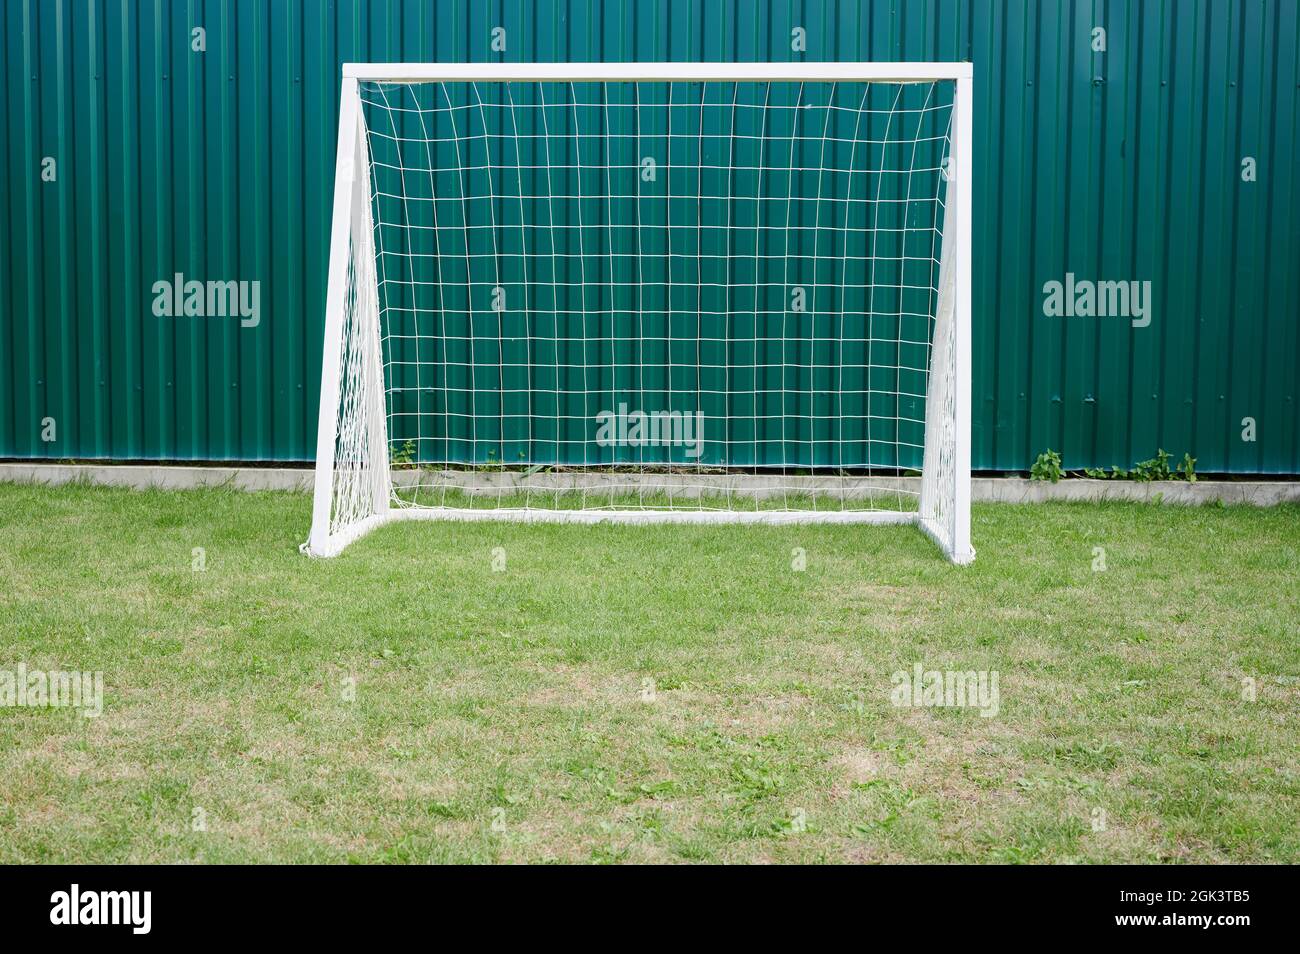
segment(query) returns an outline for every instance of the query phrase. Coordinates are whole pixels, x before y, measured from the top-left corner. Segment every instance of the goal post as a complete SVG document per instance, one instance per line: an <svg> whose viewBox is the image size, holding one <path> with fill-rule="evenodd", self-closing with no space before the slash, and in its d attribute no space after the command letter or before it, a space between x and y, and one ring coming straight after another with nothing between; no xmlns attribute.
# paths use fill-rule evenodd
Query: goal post
<svg viewBox="0 0 1300 954"><path fill-rule="evenodd" d="M304 552L330 557L373 528L402 518L568 522L916 523L956 563L970 562L972 71L970 63L636 63L632 64L347 64L343 70L328 274L312 526Z"/></svg>

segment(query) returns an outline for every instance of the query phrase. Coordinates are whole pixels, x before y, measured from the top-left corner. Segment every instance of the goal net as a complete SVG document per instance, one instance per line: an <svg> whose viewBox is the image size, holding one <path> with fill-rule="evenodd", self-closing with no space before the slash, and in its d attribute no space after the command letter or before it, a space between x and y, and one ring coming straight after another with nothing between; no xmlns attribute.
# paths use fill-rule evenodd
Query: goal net
<svg viewBox="0 0 1300 954"><path fill-rule="evenodd" d="M955 563L969 562L969 64L637 65L353 66L345 69L331 250L313 524L307 552L331 556L372 527L399 518L561 520L917 523Z"/></svg>

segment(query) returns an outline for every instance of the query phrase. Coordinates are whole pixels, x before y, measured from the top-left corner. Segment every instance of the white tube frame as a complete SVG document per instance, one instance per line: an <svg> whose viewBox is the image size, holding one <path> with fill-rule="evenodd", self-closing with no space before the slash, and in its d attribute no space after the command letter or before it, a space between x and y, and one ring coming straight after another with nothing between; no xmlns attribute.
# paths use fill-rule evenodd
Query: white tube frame
<svg viewBox="0 0 1300 954"><path fill-rule="evenodd" d="M971 366L973 143L973 64L962 62L863 62L747 63L504 63L481 64L411 63L350 63L343 66L327 294L312 526L304 551L314 556L331 556L379 525L401 519L513 520L526 522L723 523L921 523L917 514L876 511L793 512L476 510L452 508L388 508L329 538L338 405L342 324L346 297L349 224L356 176L366 174L353 163L361 118L358 82L834 82L881 82L914 83L955 80L955 116L950 175L956 186L954 201L948 204L945 230L956 227L955 336L957 345L955 379L955 522L952 561L966 565L975 557L970 540Z"/></svg>
<svg viewBox="0 0 1300 954"><path fill-rule="evenodd" d="M781 63L743 62L739 63L554 63L428 64L412 63L344 64L343 78L371 82L663 82L675 81L724 82L820 82L824 81L925 82L936 80L972 80L973 64L960 62L839 62Z"/></svg>

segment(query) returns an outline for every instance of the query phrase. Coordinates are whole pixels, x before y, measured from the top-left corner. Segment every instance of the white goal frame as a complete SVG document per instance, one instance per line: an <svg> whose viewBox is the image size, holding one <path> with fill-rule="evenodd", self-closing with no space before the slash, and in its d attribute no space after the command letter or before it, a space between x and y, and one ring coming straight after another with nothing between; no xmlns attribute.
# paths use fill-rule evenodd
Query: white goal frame
<svg viewBox="0 0 1300 954"><path fill-rule="evenodd" d="M303 551L313 556L330 557L375 527L401 519L501 520L560 522L691 523L833 523L916 524L937 542L949 560L964 565L975 558L970 539L972 197L973 193L973 65L963 62L750 63L350 64L343 65L327 289L312 523ZM618 510L485 509L391 506L394 483L389 464L381 380L368 408L371 456L384 462L374 475L372 513L349 526L331 532L343 335L349 288L350 229L355 216L369 216L370 187L362 159L366 155L359 83L450 83L709 82L881 82L892 83L955 82L944 228L944 261L953 261L955 274L947 277L952 296L953 388L953 442L950 466L955 486L937 510L926 496L939 492L922 478L919 505L915 512L871 510L818 511ZM924 458L926 470L938 452L939 410L932 401L927 402ZM951 527L943 534L925 516L942 510Z"/></svg>

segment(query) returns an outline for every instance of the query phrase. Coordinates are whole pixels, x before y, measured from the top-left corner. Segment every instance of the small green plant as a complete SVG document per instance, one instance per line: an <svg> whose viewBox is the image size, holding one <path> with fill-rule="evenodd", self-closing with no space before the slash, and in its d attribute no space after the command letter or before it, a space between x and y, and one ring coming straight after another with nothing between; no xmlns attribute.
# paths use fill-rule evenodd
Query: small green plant
<svg viewBox="0 0 1300 954"><path fill-rule="evenodd" d="M1063 474L1061 455L1050 448L1040 454L1031 468L1030 475L1030 480L1058 482Z"/></svg>
<svg viewBox="0 0 1300 954"><path fill-rule="evenodd" d="M1197 482L1197 476L1195 471L1196 459L1186 452L1181 461L1175 469L1170 468L1171 454L1159 448L1156 457L1137 463L1130 471L1116 466L1109 471L1104 468L1084 468L1082 472L1086 477L1101 480L1120 480L1151 481L1183 480L1189 482Z"/></svg>
<svg viewBox="0 0 1300 954"><path fill-rule="evenodd" d="M1170 455L1162 449L1158 449L1157 457L1144 461L1138 462L1133 469L1133 479L1144 481L1158 480L1162 481L1172 479L1173 473L1169 467Z"/></svg>
<svg viewBox="0 0 1300 954"><path fill-rule="evenodd" d="M391 452L391 463L392 467L400 469L414 468L415 464L415 456L416 446L413 440L407 440L405 441L400 449L393 449Z"/></svg>

